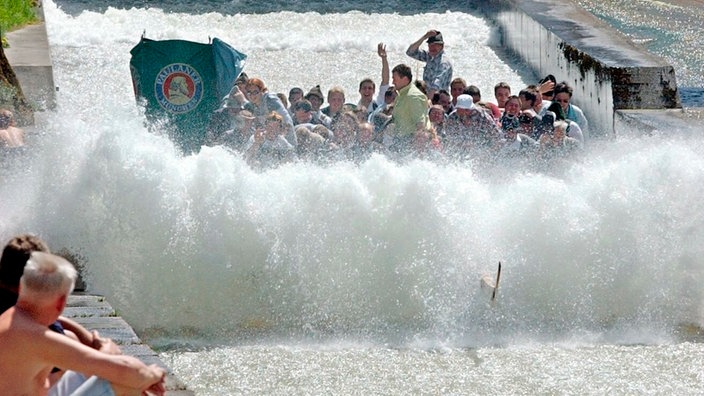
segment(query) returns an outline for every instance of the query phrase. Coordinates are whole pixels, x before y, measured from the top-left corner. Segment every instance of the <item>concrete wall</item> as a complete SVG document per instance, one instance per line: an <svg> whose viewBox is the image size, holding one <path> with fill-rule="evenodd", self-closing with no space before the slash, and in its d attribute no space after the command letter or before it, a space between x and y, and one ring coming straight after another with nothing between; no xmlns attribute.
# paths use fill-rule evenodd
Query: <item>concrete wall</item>
<svg viewBox="0 0 704 396"><path fill-rule="evenodd" d="M540 77L553 73L558 81L567 81L574 89L573 102L582 108L590 124L590 134L595 135L612 135L615 129L615 112L619 110L662 109L681 108L677 88L674 68L663 60L631 42L619 32L568 0L493 0L478 2L478 6L501 28L502 44L510 51L520 56Z"/></svg>
<svg viewBox="0 0 704 396"><path fill-rule="evenodd" d="M43 9L40 5L37 9L37 14L40 19L39 23L33 24L6 34L10 47L3 50L19 82L26 99L37 110L53 109L55 105L55 88L50 50L44 18Z"/></svg>

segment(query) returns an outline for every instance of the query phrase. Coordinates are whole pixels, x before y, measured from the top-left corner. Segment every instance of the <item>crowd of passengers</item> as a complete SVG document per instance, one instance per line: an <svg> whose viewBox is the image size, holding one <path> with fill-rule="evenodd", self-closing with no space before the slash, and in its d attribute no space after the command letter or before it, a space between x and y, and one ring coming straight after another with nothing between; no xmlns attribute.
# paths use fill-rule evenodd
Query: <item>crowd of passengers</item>
<svg viewBox="0 0 704 396"><path fill-rule="evenodd" d="M389 69L385 45L381 42L376 50L381 60L381 78L379 89L371 78L365 78L359 84L360 100L355 104L346 102L345 90L337 86L330 88L325 97L319 85L305 92L299 87L290 88L289 95L270 93L262 79L249 77L243 72L211 121L207 139L208 145L224 145L243 153L247 162L256 167L270 167L298 159L320 162L344 160L363 161L375 153L381 153L397 159L417 157L436 160L454 160L504 158L508 156L543 159L569 156L582 149L588 134L588 123L581 109L571 103L573 88L549 75L534 85L525 86L516 94L506 82L499 82L494 88L495 103L483 100L479 89L462 78L453 77L452 64L444 50L444 43L441 32L430 30L406 50L408 56L426 63L422 78L414 81L411 68L403 63ZM425 41L428 46L427 50L420 47Z"/></svg>

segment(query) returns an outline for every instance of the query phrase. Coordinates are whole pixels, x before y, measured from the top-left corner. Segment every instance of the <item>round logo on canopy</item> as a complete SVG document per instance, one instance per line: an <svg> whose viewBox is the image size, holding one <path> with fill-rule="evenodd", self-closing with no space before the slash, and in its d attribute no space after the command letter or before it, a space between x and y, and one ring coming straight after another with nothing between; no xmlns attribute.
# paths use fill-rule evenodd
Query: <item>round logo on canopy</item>
<svg viewBox="0 0 704 396"><path fill-rule="evenodd" d="M203 81L198 73L194 68L187 64L179 63L176 63L165 66L158 74L155 81L155 97L162 108L173 113L186 113L196 108L203 97Z"/></svg>

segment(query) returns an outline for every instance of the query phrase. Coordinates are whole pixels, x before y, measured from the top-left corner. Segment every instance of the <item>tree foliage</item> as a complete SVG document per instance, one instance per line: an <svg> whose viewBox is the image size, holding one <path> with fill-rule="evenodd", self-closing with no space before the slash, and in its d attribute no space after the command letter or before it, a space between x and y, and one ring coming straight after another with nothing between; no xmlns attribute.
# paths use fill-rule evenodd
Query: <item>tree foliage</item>
<svg viewBox="0 0 704 396"><path fill-rule="evenodd" d="M4 37L6 32L35 22L37 19L35 8L38 4L37 0L0 0L0 36L2 36L3 42L3 47L7 46Z"/></svg>

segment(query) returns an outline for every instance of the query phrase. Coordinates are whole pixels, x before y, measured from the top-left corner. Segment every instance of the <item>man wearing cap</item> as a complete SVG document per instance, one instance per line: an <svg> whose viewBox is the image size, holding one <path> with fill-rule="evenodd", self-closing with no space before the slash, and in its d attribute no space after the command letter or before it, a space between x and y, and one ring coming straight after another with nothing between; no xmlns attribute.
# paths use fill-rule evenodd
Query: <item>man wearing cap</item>
<svg viewBox="0 0 704 396"><path fill-rule="evenodd" d="M332 120L326 115L321 111L321 107L324 102L324 97L321 89L319 85L314 87L306 94L304 98L310 102L312 107L312 113L313 121L310 122L316 124L321 124L325 126L329 129L331 125Z"/></svg>
<svg viewBox="0 0 704 396"><path fill-rule="evenodd" d="M406 52L407 55L413 58L426 63L423 75L423 81L427 84L428 97L432 97L435 92L443 89L450 93L450 84L453 72L452 65L444 51L444 43L442 35L438 30L430 30L418 40L410 45ZM428 50L421 50L420 47L425 39L428 44Z"/></svg>
<svg viewBox="0 0 704 396"><path fill-rule="evenodd" d="M445 145L447 152L461 155L466 154L467 150L484 146L489 146L498 141L502 134L492 117L486 112L481 110L474 104L471 96L467 94L463 94L458 97L455 109L448 117L446 129L446 140Z"/></svg>

